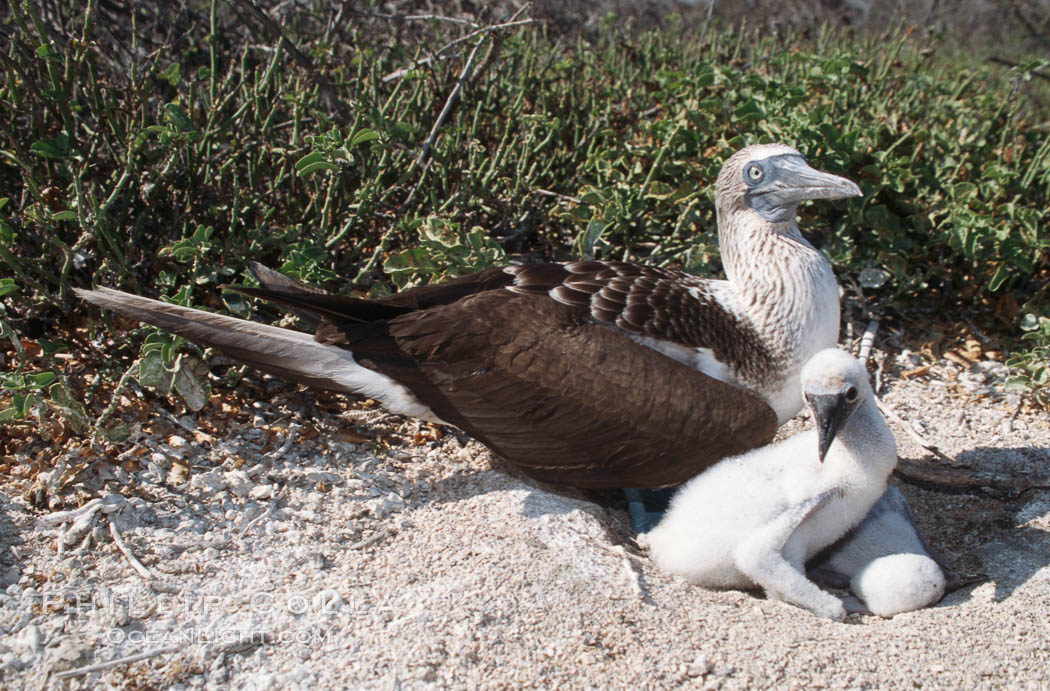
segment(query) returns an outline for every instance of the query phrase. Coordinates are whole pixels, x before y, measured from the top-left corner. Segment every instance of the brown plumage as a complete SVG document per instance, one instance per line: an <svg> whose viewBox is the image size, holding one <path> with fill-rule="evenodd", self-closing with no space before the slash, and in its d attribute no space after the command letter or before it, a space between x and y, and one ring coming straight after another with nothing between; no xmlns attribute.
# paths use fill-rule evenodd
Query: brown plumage
<svg viewBox="0 0 1050 691"><path fill-rule="evenodd" d="M553 303L545 292L517 294L508 290L487 290L435 307L424 289L417 297L432 305L362 326L353 315L338 317L331 310L318 323L317 338L355 351L358 363L403 384L431 409L436 417L468 432L529 475L546 481L584 487L663 486L679 483L711 459L735 453L772 438L777 425L773 411L755 394L704 375L649 348L624 343L623 336L590 318L584 305L574 307ZM277 302L303 308L303 303L283 293ZM261 297L273 295L265 288L245 291Z"/></svg>

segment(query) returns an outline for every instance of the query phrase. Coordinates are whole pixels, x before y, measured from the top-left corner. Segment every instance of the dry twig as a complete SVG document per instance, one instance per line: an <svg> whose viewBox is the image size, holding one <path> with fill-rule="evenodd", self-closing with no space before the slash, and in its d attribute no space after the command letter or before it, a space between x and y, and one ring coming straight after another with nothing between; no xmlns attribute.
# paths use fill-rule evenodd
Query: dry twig
<svg viewBox="0 0 1050 691"><path fill-rule="evenodd" d="M275 495L272 499L266 511L263 512L258 516L249 521L241 530L238 536L240 538L244 537L251 529L274 514L277 506L277 496Z"/></svg>
<svg viewBox="0 0 1050 691"><path fill-rule="evenodd" d="M533 193L552 197L577 204L582 204L582 200L576 197L559 193L544 189L534 189Z"/></svg>
<svg viewBox="0 0 1050 691"><path fill-rule="evenodd" d="M864 333L861 338L858 358L862 364L866 364L870 356L874 346L876 336L879 326L879 319L872 318L868 323Z"/></svg>
<svg viewBox="0 0 1050 691"><path fill-rule="evenodd" d="M1030 489L1050 489L1050 473L1003 474L956 466L948 467L933 463L926 463L900 459L894 474L905 482L919 486L934 489L946 489L956 492L978 492L1012 499Z"/></svg>
<svg viewBox="0 0 1050 691"><path fill-rule="evenodd" d="M285 438L280 448L277 449L271 453L265 456L270 460L275 461L281 458L292 446L302 426L297 423L290 424Z"/></svg>
<svg viewBox="0 0 1050 691"><path fill-rule="evenodd" d="M478 51L487 38L483 36L475 45L471 51L465 63L455 86L447 99L441 112L435 122L415 161L417 165L422 167L445 119L458 99L463 86L471 72L471 67Z"/></svg>
<svg viewBox="0 0 1050 691"><path fill-rule="evenodd" d="M285 35L283 30L277 23L261 10L250 0L230 0L234 5L258 21L263 27L272 40L279 41L281 47L289 53L297 65L306 72L308 76L319 88L321 97L327 107L335 111L339 118L346 120L349 114L348 108L338 97L334 88L324 75L317 69L310 57L301 52Z"/></svg>
<svg viewBox="0 0 1050 691"><path fill-rule="evenodd" d="M132 566L139 574L144 579L151 582L159 580L157 576L141 563L128 548L125 544L117 527L114 520L109 521L110 532L117 547L124 555Z"/></svg>
<svg viewBox="0 0 1050 691"><path fill-rule="evenodd" d="M162 655L179 651L181 648L178 646L167 646L169 647L160 648L119 658L105 662L87 666L61 672L55 675L55 679L61 679L86 675L94 672L103 671L125 664L128 664Z"/></svg>
<svg viewBox="0 0 1050 691"><path fill-rule="evenodd" d="M401 21L441 21L474 27L478 27L477 23L463 18L451 17L433 14L419 14L413 15L391 14L374 13L351 9L349 12L354 16L379 19Z"/></svg>
<svg viewBox="0 0 1050 691"><path fill-rule="evenodd" d="M435 122L415 161L417 165L422 166L425 161L443 123L454 105L458 101L464 85L469 78L477 78L483 69L488 65L495 50L495 45L478 70L471 70L475 58L478 52L489 36L498 31L531 23L532 19L519 20L520 15L527 9L526 5L520 9L506 22L499 24L483 27L457 39L441 50L444 50L454 44L467 41L476 36L480 36L479 40L475 43L462 69L458 79L447 99L441 112Z"/></svg>
<svg viewBox="0 0 1050 691"><path fill-rule="evenodd" d="M387 530L382 530L382 531L348 546L346 550L356 550L365 548L379 542L393 534Z"/></svg>

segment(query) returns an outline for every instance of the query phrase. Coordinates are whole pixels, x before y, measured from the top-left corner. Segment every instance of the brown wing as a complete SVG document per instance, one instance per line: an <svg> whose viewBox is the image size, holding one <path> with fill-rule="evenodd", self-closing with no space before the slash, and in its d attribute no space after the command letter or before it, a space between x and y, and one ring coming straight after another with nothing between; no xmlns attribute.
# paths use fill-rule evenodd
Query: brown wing
<svg viewBox="0 0 1050 691"><path fill-rule="evenodd" d="M552 299L588 314L596 321L613 326L627 333L672 343L687 348L707 348L720 362L732 364L737 372L753 380L762 380L778 368L773 357L751 325L725 309L710 292L712 282L675 269L613 261L587 261L562 264L529 265L508 268L514 275L514 285L508 289L523 294L548 294Z"/></svg>
<svg viewBox="0 0 1050 691"><path fill-rule="evenodd" d="M773 411L759 396L711 378L633 341L541 295L521 295L495 290L456 303L395 318L388 326L389 335L427 383L406 381L406 364L391 353L371 361L363 356L358 361L402 381L441 418L454 423L492 448L499 455L539 480L584 487L661 487L683 482L718 460L770 442L778 425Z"/></svg>

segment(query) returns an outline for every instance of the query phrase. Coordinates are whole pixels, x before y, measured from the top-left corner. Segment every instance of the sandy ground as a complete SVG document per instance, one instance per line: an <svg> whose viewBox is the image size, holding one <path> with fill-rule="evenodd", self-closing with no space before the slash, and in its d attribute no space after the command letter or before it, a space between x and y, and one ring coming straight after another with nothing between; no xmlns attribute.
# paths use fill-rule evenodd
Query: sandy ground
<svg viewBox="0 0 1050 691"><path fill-rule="evenodd" d="M707 591L658 572L632 541L622 501L614 496L555 491L508 472L479 445L450 431L434 442L416 424L364 407L340 416L315 407L303 418L292 395L258 404L254 419L211 441L173 424L170 433L139 438L140 470L130 474L114 467L96 481L114 495L78 514L48 514L33 509L13 490L0 495L0 685L11 688L177 687L239 688L622 687L1048 687L1050 674L1050 491L901 486L928 540L954 569L986 573L990 581L955 591L935 607L886 619L857 615L836 624L752 593ZM967 370L941 360L926 375L904 381L898 374L916 364L905 354L886 364L882 399L961 468L1007 477L1044 482L1050 453L1050 425L1045 414L1021 410L1016 396L1001 394L1001 367L993 363ZM898 425L893 424L903 460L939 463ZM148 657L92 672L82 669L138 654Z"/></svg>

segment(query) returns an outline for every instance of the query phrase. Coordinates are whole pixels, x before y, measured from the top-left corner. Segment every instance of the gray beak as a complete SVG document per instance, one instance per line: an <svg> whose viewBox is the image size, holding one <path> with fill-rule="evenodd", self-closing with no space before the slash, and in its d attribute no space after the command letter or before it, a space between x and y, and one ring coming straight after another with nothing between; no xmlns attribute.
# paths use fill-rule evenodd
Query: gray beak
<svg viewBox="0 0 1050 691"><path fill-rule="evenodd" d="M835 394L807 394L807 401L814 415L818 436L818 458L822 463L831 445L844 422L848 419L853 407L846 402L844 394L839 393Z"/></svg>
<svg viewBox="0 0 1050 691"><path fill-rule="evenodd" d="M862 196L860 188L853 182L844 178L812 169L801 157L791 157L783 159L778 166L778 174L769 191L764 191L761 195L771 207L787 207L792 208L804 201L818 199L838 199Z"/></svg>

